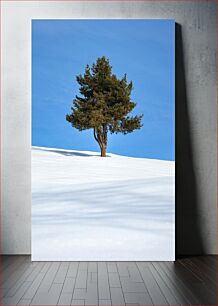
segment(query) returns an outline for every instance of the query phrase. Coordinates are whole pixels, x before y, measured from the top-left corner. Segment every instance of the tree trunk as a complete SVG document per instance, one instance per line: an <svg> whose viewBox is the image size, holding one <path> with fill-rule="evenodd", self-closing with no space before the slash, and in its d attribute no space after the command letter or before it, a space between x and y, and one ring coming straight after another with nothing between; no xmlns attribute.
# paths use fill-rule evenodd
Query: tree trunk
<svg viewBox="0 0 218 306"><path fill-rule="evenodd" d="M101 157L106 157L107 141L107 126L105 126L107 125L103 126L102 132L101 129L99 133L96 128L93 129L94 135L95 140L98 142L101 152Z"/></svg>
<svg viewBox="0 0 218 306"><path fill-rule="evenodd" d="M106 147L107 146L103 145L99 148L101 148L101 157L106 157Z"/></svg>

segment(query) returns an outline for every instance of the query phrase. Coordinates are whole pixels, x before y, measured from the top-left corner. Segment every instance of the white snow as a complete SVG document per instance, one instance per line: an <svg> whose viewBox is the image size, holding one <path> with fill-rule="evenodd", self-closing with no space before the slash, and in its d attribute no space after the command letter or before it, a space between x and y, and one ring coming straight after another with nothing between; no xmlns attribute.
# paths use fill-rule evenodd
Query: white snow
<svg viewBox="0 0 218 306"><path fill-rule="evenodd" d="M174 260L175 254L175 163L171 161L126 157L109 153L107 158L101 158L97 152L72 151L68 150L38 147L33 147L32 152L32 260L56 260L83 260L87 261L104 260L112 261L121 260Z"/></svg>

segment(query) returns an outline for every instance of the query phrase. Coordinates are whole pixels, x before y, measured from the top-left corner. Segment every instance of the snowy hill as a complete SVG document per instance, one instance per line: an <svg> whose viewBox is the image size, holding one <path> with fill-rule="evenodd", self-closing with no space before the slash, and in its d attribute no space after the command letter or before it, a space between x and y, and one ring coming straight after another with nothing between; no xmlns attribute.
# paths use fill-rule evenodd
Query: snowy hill
<svg viewBox="0 0 218 306"><path fill-rule="evenodd" d="M174 260L175 244L174 231L175 227L174 222L175 205L174 200L174 171L175 163L170 161L128 157L110 154L105 158L101 158L98 152L78 151L37 147L33 147L32 152L32 260Z"/></svg>

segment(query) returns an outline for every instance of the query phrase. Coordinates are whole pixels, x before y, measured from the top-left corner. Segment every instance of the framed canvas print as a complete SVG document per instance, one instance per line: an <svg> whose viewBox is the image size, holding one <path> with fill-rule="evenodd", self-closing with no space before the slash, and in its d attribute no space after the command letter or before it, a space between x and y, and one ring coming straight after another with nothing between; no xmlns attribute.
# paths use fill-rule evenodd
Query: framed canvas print
<svg viewBox="0 0 218 306"><path fill-rule="evenodd" d="M175 260L175 20L119 19L86 20L66 19L32 19L32 260L44 260L81 260L133 261Z"/></svg>

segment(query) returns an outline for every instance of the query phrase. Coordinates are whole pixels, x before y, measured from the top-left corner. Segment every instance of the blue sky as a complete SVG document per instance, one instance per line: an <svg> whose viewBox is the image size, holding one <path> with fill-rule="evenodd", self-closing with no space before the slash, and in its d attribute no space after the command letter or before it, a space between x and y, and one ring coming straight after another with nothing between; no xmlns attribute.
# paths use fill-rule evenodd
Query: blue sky
<svg viewBox="0 0 218 306"><path fill-rule="evenodd" d="M99 151L98 143L94 140L92 129L81 132L71 126L65 119L66 114L71 112L72 101L79 92L79 86L76 80L76 75L83 73L86 63L90 65L103 55L109 58L113 73L121 77L127 72L127 81L132 80L134 88L131 96L133 101L138 103L132 114L143 114L143 128L127 135L117 134L109 135L108 147L107 151L122 155L169 160L175 159L175 58L175 20L32 20L32 145L79 150Z"/></svg>

